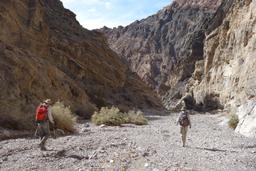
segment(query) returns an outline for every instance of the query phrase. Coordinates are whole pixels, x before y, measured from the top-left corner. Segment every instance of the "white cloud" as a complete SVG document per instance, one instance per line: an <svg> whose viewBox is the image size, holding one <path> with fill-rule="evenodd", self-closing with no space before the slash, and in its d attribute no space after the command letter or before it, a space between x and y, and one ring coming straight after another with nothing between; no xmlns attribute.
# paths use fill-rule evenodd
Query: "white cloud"
<svg viewBox="0 0 256 171"><path fill-rule="evenodd" d="M112 8L112 4L109 2L105 2L105 8L109 10L113 9Z"/></svg>
<svg viewBox="0 0 256 171"><path fill-rule="evenodd" d="M76 13L77 19L80 23L82 25L86 28L91 29L101 28L104 26L111 27L116 27L120 25L127 25L136 20L139 20L155 13L163 7L168 4L170 4L170 0L113 0L62 0L65 7L71 10Z"/></svg>

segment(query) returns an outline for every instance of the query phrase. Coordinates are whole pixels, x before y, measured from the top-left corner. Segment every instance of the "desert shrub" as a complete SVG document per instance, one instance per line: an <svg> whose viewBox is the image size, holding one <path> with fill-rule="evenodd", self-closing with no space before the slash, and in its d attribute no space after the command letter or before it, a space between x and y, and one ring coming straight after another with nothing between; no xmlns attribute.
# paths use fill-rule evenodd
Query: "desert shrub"
<svg viewBox="0 0 256 171"><path fill-rule="evenodd" d="M121 124L130 123L138 125L142 125L147 124L147 119L144 117L142 112L138 112L130 111L127 113L123 113L116 107L106 108L108 107L104 107L100 109L100 111L94 113L91 120L94 124L99 125L104 124L110 126L120 126Z"/></svg>
<svg viewBox="0 0 256 171"><path fill-rule="evenodd" d="M75 131L76 118L72 113L69 107L65 106L63 102L56 102L52 107L51 109L53 117L54 117L55 125L56 127L65 131L65 132L74 133Z"/></svg>
<svg viewBox="0 0 256 171"><path fill-rule="evenodd" d="M144 125L148 124L148 121L144 116L143 112L139 111L129 111L128 114L128 123L130 123L138 125Z"/></svg>
<svg viewBox="0 0 256 171"><path fill-rule="evenodd" d="M235 129L236 128L238 123L239 123L239 119L237 115L235 114L231 114L229 119L228 124L230 128Z"/></svg>
<svg viewBox="0 0 256 171"><path fill-rule="evenodd" d="M94 124L99 125L104 124L110 126L119 126L124 123L126 123L126 118L123 113L121 113L119 109L115 107L107 108L108 107L103 107L99 110L101 111L96 112L92 115L92 119L91 119Z"/></svg>

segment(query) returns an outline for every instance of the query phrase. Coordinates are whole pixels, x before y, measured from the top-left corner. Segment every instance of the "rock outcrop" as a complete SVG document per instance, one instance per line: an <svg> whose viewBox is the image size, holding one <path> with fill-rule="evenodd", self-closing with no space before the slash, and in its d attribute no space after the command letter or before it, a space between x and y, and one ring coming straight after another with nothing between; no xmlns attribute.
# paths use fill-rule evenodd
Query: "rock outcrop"
<svg viewBox="0 0 256 171"><path fill-rule="evenodd" d="M177 0L171 5L165 8L154 15L125 27L120 27L112 29L104 28L100 30L106 34L110 45L116 51L127 61L133 71L137 72L139 76L162 95L165 106L169 108L175 105L175 99L185 99L185 103L191 109L202 111L206 111L220 109L224 109L231 113L236 113L239 117L240 121L236 131L247 136L256 136L255 114L256 88L255 68L256 62L255 58L256 52L256 38L255 34L256 30L256 0L233 0L219 1L195 0L191 1L185 0Z"/></svg>
<svg viewBox="0 0 256 171"><path fill-rule="evenodd" d="M150 88L143 83L136 74L132 73L124 63L120 59L117 54L108 47L105 39L101 33L84 29L75 19L75 14L63 7L62 3L58 0L0 0L0 90L0 123L1 127L5 127L21 129L26 128L31 128L33 121L35 106L42 100L50 97L53 101L60 100L71 106L72 110L77 114L87 118L97 107L115 105L119 106L124 110L130 108L147 108L162 109L161 104L157 97Z"/></svg>
<svg viewBox="0 0 256 171"><path fill-rule="evenodd" d="M105 27L99 30L102 32L108 37L108 41L113 50L114 50L127 61L132 71L136 72L145 82L153 88L161 95L163 95L169 92L164 99L166 105L170 104L169 99L179 99L184 93L185 84L192 74L195 67L195 62L203 58L203 44L205 37L204 31L206 27L206 24L220 4L221 0L176 0L170 5L159 11L158 13L140 21L136 21L128 26L111 29Z"/></svg>
<svg viewBox="0 0 256 171"><path fill-rule="evenodd" d="M188 86L194 97L197 104L205 105L204 100L205 97L210 95L216 99L229 113L238 114L240 120L236 131L248 136L256 136L256 126L255 122L256 114L255 106L256 96L256 57L255 59L256 51L256 0L250 0L240 1L238 0L229 0L224 2L210 23L216 26L212 27L207 36L204 49L205 53L204 60L197 68L193 78ZM222 17L224 13L226 16Z"/></svg>

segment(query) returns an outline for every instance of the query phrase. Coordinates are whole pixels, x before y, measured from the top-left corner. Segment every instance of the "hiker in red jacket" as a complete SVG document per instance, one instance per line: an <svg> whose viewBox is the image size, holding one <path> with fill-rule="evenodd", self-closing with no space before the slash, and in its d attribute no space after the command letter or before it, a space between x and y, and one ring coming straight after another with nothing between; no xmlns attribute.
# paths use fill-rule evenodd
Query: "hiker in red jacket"
<svg viewBox="0 0 256 171"><path fill-rule="evenodd" d="M36 112L36 117L37 129L37 133L40 137L41 139L39 146L41 150L46 150L45 145L47 139L48 139L50 133L49 124L49 120L54 126L54 123L53 116L52 116L50 107L51 101L50 99L47 99L37 107Z"/></svg>
<svg viewBox="0 0 256 171"><path fill-rule="evenodd" d="M191 122L189 114L186 110L186 108L184 105L181 110L182 110L177 120L177 126L179 123L180 127L180 131L182 139L183 147L185 147L186 142L186 138L188 129L188 125L191 129Z"/></svg>

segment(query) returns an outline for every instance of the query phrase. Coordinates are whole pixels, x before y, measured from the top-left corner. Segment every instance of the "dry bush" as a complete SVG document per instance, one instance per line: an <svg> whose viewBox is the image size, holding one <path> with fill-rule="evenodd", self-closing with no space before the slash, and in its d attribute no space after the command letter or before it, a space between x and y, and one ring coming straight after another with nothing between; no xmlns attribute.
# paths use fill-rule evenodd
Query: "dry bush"
<svg viewBox="0 0 256 171"><path fill-rule="evenodd" d="M57 102L52 106L51 111L55 122L55 126L60 129L64 130L66 132L73 133L77 130L75 130L76 118L72 113L69 107L65 106L63 102Z"/></svg>
<svg viewBox="0 0 256 171"><path fill-rule="evenodd" d="M128 119L129 119L128 123L130 123L138 125L146 125L148 124L148 120L144 117L144 113L140 111L129 111L128 114Z"/></svg>
<svg viewBox="0 0 256 171"><path fill-rule="evenodd" d="M120 126L121 124L130 123L138 125L143 125L147 124L147 119L144 117L142 112L129 111L128 113L123 113L116 107L106 108L108 107L103 107L99 112L95 112L92 117L92 119L91 119L94 124L99 125L104 124L110 126Z"/></svg>
<svg viewBox="0 0 256 171"><path fill-rule="evenodd" d="M228 122L229 127L233 129L236 129L238 122L239 124L239 119L237 115L235 114L231 114Z"/></svg>
<svg viewBox="0 0 256 171"><path fill-rule="evenodd" d="M126 123L126 118L125 118L123 113L121 113L119 109L115 107L108 108L106 107L102 107L99 112L95 112L92 116L92 119L91 119L94 124L99 125L104 124L110 126L119 126L124 123Z"/></svg>

